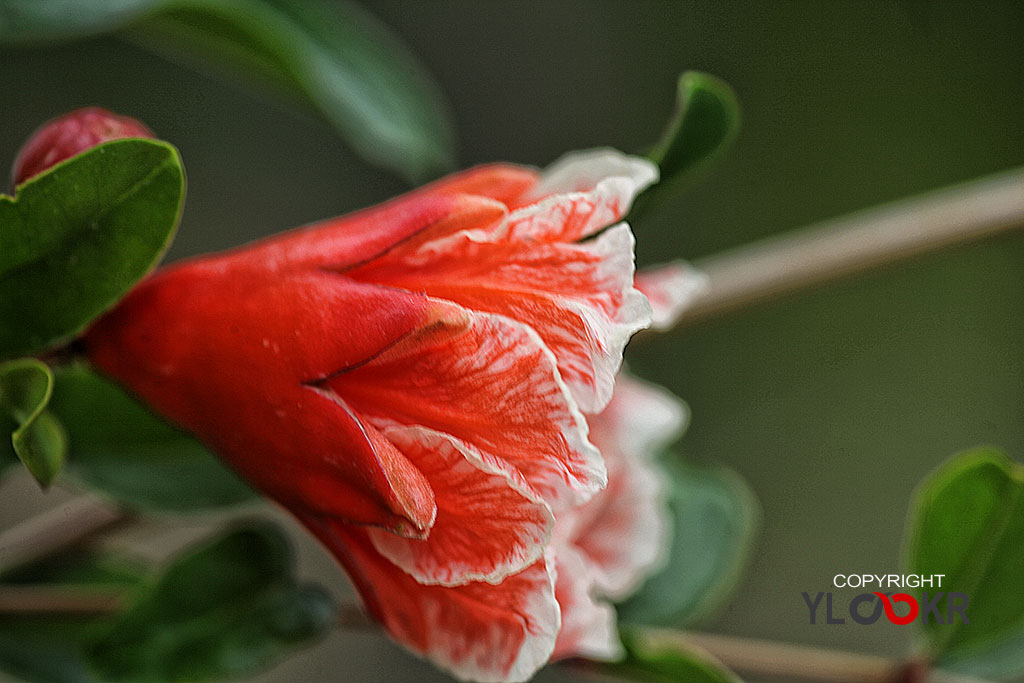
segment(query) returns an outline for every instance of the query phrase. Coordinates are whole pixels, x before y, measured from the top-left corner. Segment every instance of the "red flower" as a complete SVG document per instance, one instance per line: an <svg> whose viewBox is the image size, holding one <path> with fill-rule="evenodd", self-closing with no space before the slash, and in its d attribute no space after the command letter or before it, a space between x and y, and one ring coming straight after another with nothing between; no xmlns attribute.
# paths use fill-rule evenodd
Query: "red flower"
<svg viewBox="0 0 1024 683"><path fill-rule="evenodd" d="M655 461L661 450L681 434L689 417L686 404L660 387L638 380L624 370L618 375L612 400L600 414L588 417L591 440L601 451L607 467L608 486L586 502L557 516L553 544L557 570L556 597L561 608L562 624L553 658L578 656L616 660L623 654L611 601L619 601L631 595L645 579L661 568L669 542L671 521L663 487L665 476ZM669 328L706 285L706 277L681 264L672 264L636 274L636 286L648 297L653 309L653 328Z"/></svg>
<svg viewBox="0 0 1024 683"><path fill-rule="evenodd" d="M560 627L551 538L557 516L586 502L605 485L606 472L582 414L600 412L609 401L625 341L651 320L648 303L633 286L632 234L619 220L637 192L657 177L650 163L602 151L569 157L542 175L516 166L486 166L457 174L387 204L275 237L237 250L168 267L147 280L90 331L84 343L92 361L170 419L199 436L251 482L291 510L332 550L355 582L368 609L396 639L461 677L488 680L526 679L551 656Z"/></svg>

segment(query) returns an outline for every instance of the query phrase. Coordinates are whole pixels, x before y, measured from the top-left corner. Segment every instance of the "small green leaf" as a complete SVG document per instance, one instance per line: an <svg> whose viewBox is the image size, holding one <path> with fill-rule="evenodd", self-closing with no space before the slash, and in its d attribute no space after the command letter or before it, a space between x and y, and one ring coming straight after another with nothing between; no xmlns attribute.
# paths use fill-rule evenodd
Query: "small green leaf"
<svg viewBox="0 0 1024 683"><path fill-rule="evenodd" d="M1001 451L991 448L979 448L956 455L920 483L913 500L905 545L908 572L926 575L943 575L942 591L965 593L969 603L964 613L970 622L966 625L956 613L947 612L947 597L938 604L942 615L951 623L941 624L932 616L927 622L919 619L933 656L941 667L971 658L985 659L985 655L1024 635L1024 512L1024 467L1012 461Z"/></svg>
<svg viewBox="0 0 1024 683"><path fill-rule="evenodd" d="M184 177L176 149L162 141L126 139L104 143L57 165L20 186L15 198L0 194L0 358L42 350L73 338L92 320L113 305L157 263L172 238L181 210L184 194Z"/></svg>
<svg viewBox="0 0 1024 683"><path fill-rule="evenodd" d="M359 154L372 163L396 172L411 182L420 183L450 170L454 165L454 132L442 92L416 57L393 31L355 3L308 0L118 0L0 0L0 43L66 39L126 28L142 38L139 45L189 59L205 71L213 61L228 69L236 78L270 85L320 112Z"/></svg>
<svg viewBox="0 0 1024 683"><path fill-rule="evenodd" d="M740 679L702 649L685 641L685 634L668 631L629 629L621 634L626 650L626 658L621 662L603 666L620 677L651 683L675 683L681 681L689 683L740 683Z"/></svg>
<svg viewBox="0 0 1024 683"><path fill-rule="evenodd" d="M114 384L81 365L58 368L51 408L67 427L70 441L69 469L74 476L126 505L176 511L188 511L231 505L251 500L256 496L252 490L193 438L164 422Z"/></svg>
<svg viewBox="0 0 1024 683"><path fill-rule="evenodd" d="M91 664L105 681L159 682L175 680L208 681L252 675L295 647L327 632L333 624L335 607L330 597L317 587L299 584L293 575L293 558L286 538L274 526L251 522L179 558L154 584L99 637L88 653Z"/></svg>
<svg viewBox="0 0 1024 683"><path fill-rule="evenodd" d="M690 71L682 74L678 82L676 109L664 133L649 155L661 170L663 184L689 181L712 165L733 143L739 131L740 111L736 94L724 81L705 73Z"/></svg>
<svg viewBox="0 0 1024 683"><path fill-rule="evenodd" d="M0 364L0 410L6 418L0 421L15 425L11 434L11 444L16 455L30 472L43 487L49 486L63 466L67 450L66 436L60 422L46 409L53 391L54 377L50 369L43 363L34 359L26 358Z"/></svg>
<svg viewBox="0 0 1024 683"><path fill-rule="evenodd" d="M668 457L666 463L671 483L669 501L674 527L668 562L664 570L646 582L640 591L620 606L620 616L625 622L684 625L692 623L715 609L733 589L746 562L759 519L759 509L753 493L739 476L727 468L697 465L684 462L679 457Z"/></svg>

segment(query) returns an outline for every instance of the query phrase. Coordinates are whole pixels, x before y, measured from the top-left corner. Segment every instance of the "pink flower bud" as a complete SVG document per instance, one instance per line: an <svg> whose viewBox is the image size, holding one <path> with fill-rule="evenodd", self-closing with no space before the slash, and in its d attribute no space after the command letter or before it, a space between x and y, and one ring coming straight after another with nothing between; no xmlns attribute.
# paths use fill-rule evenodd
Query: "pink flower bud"
<svg viewBox="0 0 1024 683"><path fill-rule="evenodd" d="M150 138L156 137L145 125L135 119L118 115L98 107L88 107L75 110L48 122L35 131L18 153L12 171L14 184L19 185L60 162L104 142L118 139L135 137Z"/></svg>

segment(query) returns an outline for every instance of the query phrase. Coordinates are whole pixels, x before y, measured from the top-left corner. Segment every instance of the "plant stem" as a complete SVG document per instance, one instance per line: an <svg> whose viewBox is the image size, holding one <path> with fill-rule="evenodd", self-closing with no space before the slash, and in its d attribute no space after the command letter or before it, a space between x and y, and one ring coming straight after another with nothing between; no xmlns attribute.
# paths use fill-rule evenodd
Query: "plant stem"
<svg viewBox="0 0 1024 683"><path fill-rule="evenodd" d="M75 614L100 615L115 612L121 606L124 595L124 589L117 587L109 587L90 585L76 586L64 584L59 587L31 585L11 585L0 588L0 614Z"/></svg>
<svg viewBox="0 0 1024 683"><path fill-rule="evenodd" d="M899 683L904 680L914 680L904 673L916 668L913 663L877 656L765 640L651 628L642 628L634 631L644 643L644 647L651 650L697 647L739 674L773 677L787 681L805 681L821 683ZM976 679L931 669L927 679L931 683L979 683Z"/></svg>
<svg viewBox="0 0 1024 683"><path fill-rule="evenodd" d="M80 496L0 533L0 574L64 550L131 518L127 511L113 504L88 496Z"/></svg>
<svg viewBox="0 0 1024 683"><path fill-rule="evenodd" d="M1024 228L1024 167L834 219L696 261L695 265L709 276L710 286L680 318L682 325L714 317L755 303L813 287L874 268L892 264L916 255L1018 229Z"/></svg>

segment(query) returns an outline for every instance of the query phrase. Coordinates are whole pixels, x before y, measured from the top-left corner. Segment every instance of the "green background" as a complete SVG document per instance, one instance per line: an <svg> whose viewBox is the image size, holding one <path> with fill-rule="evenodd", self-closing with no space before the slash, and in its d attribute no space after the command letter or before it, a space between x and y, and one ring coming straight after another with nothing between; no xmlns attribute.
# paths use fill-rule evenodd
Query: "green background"
<svg viewBox="0 0 1024 683"><path fill-rule="evenodd" d="M735 86L745 112L736 148L708 179L636 225L640 265L681 257L692 259L815 221L1024 163L1024 5L1014 2L472 2L377 1L364 3L414 47L449 96L460 141L460 165L499 159L544 165L568 150L606 145L637 152L655 141L671 109L677 75L688 68L712 72ZM663 383L691 404L694 419L680 449L686 457L729 464L747 477L763 504L763 526L746 576L730 605L704 625L707 630L896 655L909 646L909 630L889 625L810 626L800 591L828 591L835 573L897 572L900 534L913 485L954 451L980 444L998 444L1016 459L1024 459L1024 236L1019 234L927 257L633 345L627 355L635 372ZM42 121L73 108L95 103L139 118L181 150L189 180L185 217L169 258L215 249L382 200L405 189L402 182L361 162L322 122L249 91L176 65L125 41L103 38L50 49L0 50L0 164L9 164L22 140ZM373 635L340 636L265 676L268 681L323 679L384 680L430 670ZM834 589L841 605L857 591Z"/></svg>

